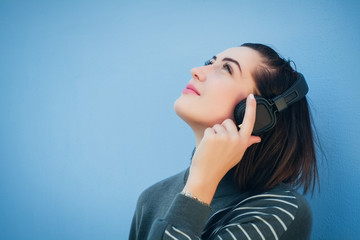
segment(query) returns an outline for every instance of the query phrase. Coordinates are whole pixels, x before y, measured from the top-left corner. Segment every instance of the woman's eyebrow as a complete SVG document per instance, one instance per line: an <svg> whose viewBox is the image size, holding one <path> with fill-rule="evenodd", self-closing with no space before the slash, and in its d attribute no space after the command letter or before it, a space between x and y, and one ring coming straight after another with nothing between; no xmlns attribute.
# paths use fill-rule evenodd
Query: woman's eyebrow
<svg viewBox="0 0 360 240"><path fill-rule="evenodd" d="M231 58L226 57L225 59L224 57L222 61L229 61L235 63L238 67L240 71L241 75L242 73L242 71L239 63L237 63L239 62Z"/></svg>

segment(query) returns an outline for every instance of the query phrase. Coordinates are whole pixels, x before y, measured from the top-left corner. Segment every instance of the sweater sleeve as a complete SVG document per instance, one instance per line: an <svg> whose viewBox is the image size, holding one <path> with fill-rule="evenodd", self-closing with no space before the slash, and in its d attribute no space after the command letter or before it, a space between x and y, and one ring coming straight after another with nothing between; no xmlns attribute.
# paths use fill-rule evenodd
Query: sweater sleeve
<svg viewBox="0 0 360 240"><path fill-rule="evenodd" d="M162 240L173 239L199 239L209 217L211 209L203 204L194 199L185 196L181 194L177 194L172 204L163 219L156 219L151 228L148 239L151 240L157 240L164 239Z"/></svg>

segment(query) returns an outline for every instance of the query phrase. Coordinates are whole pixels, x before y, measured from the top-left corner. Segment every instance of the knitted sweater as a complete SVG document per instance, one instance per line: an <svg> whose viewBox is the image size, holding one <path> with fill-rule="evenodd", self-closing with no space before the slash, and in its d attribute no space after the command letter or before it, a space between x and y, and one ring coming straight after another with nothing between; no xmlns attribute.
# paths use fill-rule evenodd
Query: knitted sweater
<svg viewBox="0 0 360 240"><path fill-rule="evenodd" d="M130 240L142 240L149 239L153 240L168 239L224 239L289 239L293 240L300 239L310 239L312 220L311 211L304 197L284 184L280 184L269 191L254 195L239 192L233 183L231 172L226 175L219 184L211 204L211 208L193 199L180 194L186 182L188 175L188 169L150 187L141 194L138 201L129 236Z"/></svg>

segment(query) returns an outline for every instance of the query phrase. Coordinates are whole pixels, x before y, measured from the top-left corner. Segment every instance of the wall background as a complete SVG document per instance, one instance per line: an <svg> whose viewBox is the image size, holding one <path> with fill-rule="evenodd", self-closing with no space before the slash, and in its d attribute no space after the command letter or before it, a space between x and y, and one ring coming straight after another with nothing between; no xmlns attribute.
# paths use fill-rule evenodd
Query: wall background
<svg viewBox="0 0 360 240"><path fill-rule="evenodd" d="M320 160L321 192L310 199L314 217L313 239L356 239L360 234L359 214L360 150L359 130L360 22L360 4L356 1L213 1L43 1L14 1L2 0L0 7L0 239L126 239L138 195L148 186L187 167L194 143L191 130L173 112L173 103L190 78L190 70L224 49L246 42L262 42L275 47L282 55L295 61L298 69L306 76L310 88L309 97L313 106L314 118L328 161Z"/></svg>

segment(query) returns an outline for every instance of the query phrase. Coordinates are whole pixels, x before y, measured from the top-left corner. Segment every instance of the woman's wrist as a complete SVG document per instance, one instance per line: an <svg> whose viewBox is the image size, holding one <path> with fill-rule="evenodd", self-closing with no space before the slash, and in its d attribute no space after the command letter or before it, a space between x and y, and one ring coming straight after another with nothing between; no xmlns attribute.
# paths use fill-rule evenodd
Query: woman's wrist
<svg viewBox="0 0 360 240"><path fill-rule="evenodd" d="M192 198L196 199L200 202L205 204L210 205L211 203L217 187L218 183L217 181L208 181L197 176L192 176L190 175L184 188L182 192L185 193L185 192L192 195Z"/></svg>
<svg viewBox="0 0 360 240"><path fill-rule="evenodd" d="M187 197L195 200L205 206L210 208L210 203L204 201L194 195L189 191L184 189L181 193L183 195Z"/></svg>

